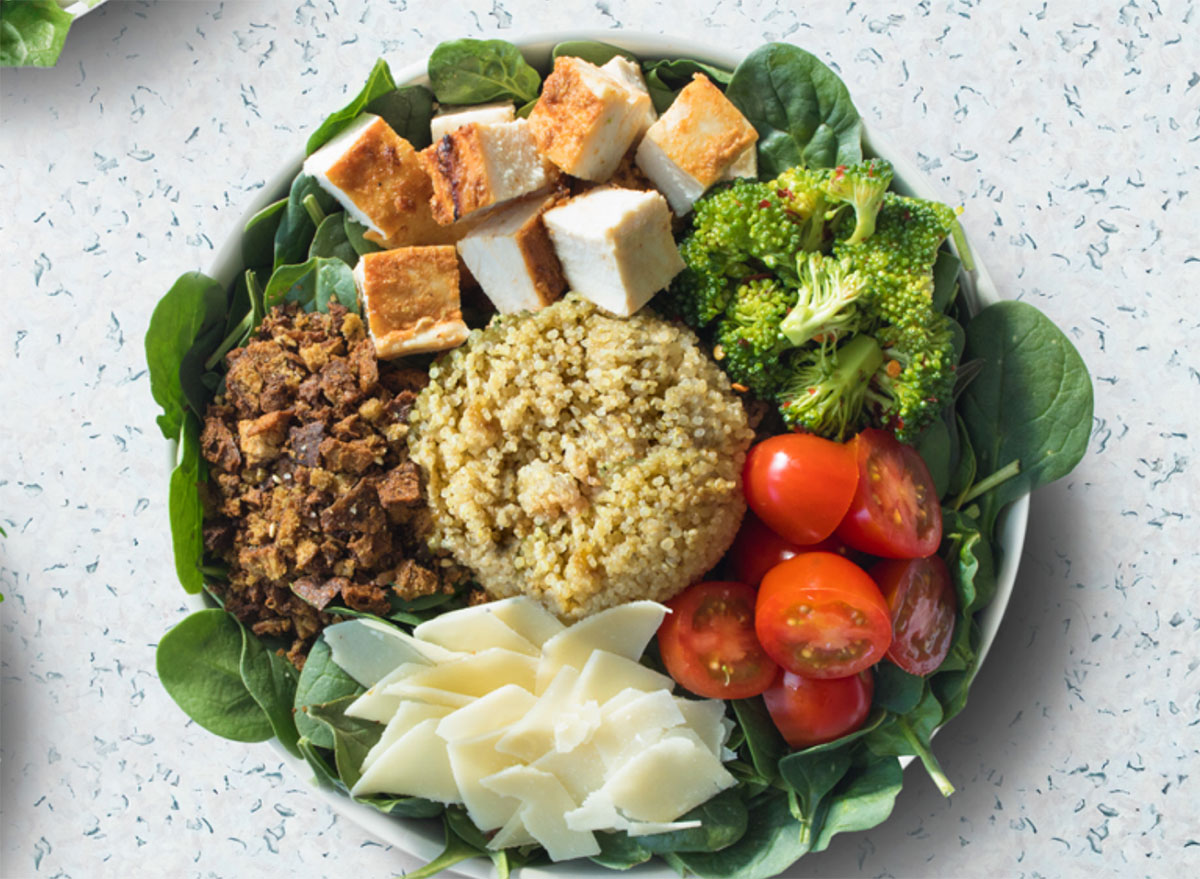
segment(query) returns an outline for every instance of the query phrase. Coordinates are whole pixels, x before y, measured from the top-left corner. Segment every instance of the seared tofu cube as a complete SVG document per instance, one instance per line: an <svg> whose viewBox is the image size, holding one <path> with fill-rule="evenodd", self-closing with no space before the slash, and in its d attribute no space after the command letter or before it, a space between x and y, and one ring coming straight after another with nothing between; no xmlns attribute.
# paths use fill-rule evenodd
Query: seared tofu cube
<svg viewBox="0 0 1200 879"><path fill-rule="evenodd" d="M667 197L676 215L687 214L696 200L714 183L720 180L730 166L744 155L745 150L757 142L757 132L741 113L707 77L698 73L680 93L670 107L650 128L640 142L636 158L638 166Z"/></svg>
<svg viewBox="0 0 1200 879"><path fill-rule="evenodd" d="M609 179L641 130L650 101L648 92L638 90L587 61L569 56L560 56L555 62L553 71L544 83L542 93L529 116L530 129L541 153L568 175L600 183Z"/></svg>
<svg viewBox="0 0 1200 879"><path fill-rule="evenodd" d="M367 238L385 247L453 243L455 235L434 220L430 204L433 186L416 150L380 117L372 114L362 114L357 120L307 158L303 170L310 175L343 206L352 218L368 227Z"/></svg>
<svg viewBox="0 0 1200 879"><path fill-rule="evenodd" d="M405 247L365 254L360 257L353 273L363 303L369 331L379 359L387 359L456 347L466 341L468 329L462 318L460 307L458 261L454 245Z"/></svg>
<svg viewBox="0 0 1200 879"><path fill-rule="evenodd" d="M643 94L650 98L649 90L639 64L624 57L617 55L599 68L634 91ZM640 119L635 139L641 137L650 126L657 120L658 116L652 100L647 100L644 105L645 109Z"/></svg>
<svg viewBox="0 0 1200 879"><path fill-rule="evenodd" d="M420 154L433 185L433 195L430 202L435 220L447 226L475 212L547 187L553 182L555 171L538 152L525 118L509 122L471 123L447 134Z"/></svg>
<svg viewBox="0 0 1200 879"><path fill-rule="evenodd" d="M539 310L559 298L566 285L566 280L542 218L544 212L554 200L549 198L535 197L503 206L458 243L459 256L500 313Z"/></svg>
<svg viewBox="0 0 1200 879"><path fill-rule="evenodd" d="M547 211L543 218L571 289L610 312L624 317L633 314L659 290L664 289L684 266L671 233L671 216L666 200L659 192L598 187Z"/></svg>
<svg viewBox="0 0 1200 879"><path fill-rule="evenodd" d="M741 178L756 179L758 174L757 169L757 147L755 143L744 150L742 154L730 164L722 175L721 180L735 180Z"/></svg>
<svg viewBox="0 0 1200 879"><path fill-rule="evenodd" d="M431 134L434 144L446 135L470 123L488 123L513 121L516 117L513 102L496 102L466 107L457 107L443 108L431 119Z"/></svg>

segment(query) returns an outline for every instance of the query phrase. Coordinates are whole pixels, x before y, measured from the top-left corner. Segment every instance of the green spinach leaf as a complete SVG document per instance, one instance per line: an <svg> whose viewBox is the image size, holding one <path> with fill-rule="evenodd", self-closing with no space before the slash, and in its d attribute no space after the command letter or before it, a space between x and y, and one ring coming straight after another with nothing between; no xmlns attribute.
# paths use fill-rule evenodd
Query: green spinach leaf
<svg viewBox="0 0 1200 879"><path fill-rule="evenodd" d="M382 117L395 132L410 143L414 149L420 150L430 145L431 141L430 123L434 114L434 95L424 86L406 86L385 93L373 99L366 107L366 111Z"/></svg>
<svg viewBox="0 0 1200 879"><path fill-rule="evenodd" d="M599 41L587 40L573 40L561 42L555 45L552 51L552 61L565 56L579 58L600 67L615 57L623 57L632 62L638 63L638 59L630 53L616 46Z"/></svg>
<svg viewBox="0 0 1200 879"><path fill-rule="evenodd" d="M0 4L0 67L17 67L28 66L49 67L54 66L61 52L74 16L52 0L4 0Z"/></svg>
<svg viewBox="0 0 1200 879"><path fill-rule="evenodd" d="M969 616L990 602L996 591L995 564L990 542L983 534L979 523L967 513L943 507L943 543L942 554L946 562L955 586L961 612Z"/></svg>
<svg viewBox="0 0 1200 879"><path fill-rule="evenodd" d="M336 200L320 186L313 177L302 172L293 181L286 204L275 231L273 268L277 269L281 266L299 263L305 259L317 226L305 204L306 199L312 198L323 213L328 214L336 208Z"/></svg>
<svg viewBox="0 0 1200 879"><path fill-rule="evenodd" d="M733 844L745 834L749 819L748 810L736 788L730 788L718 794L699 806L679 817L679 821L700 820L701 826L695 828L637 837L634 841L649 851L660 854L674 852L715 852Z"/></svg>
<svg viewBox="0 0 1200 879"><path fill-rule="evenodd" d="M368 231L368 227L352 219L349 214L344 213L344 228L346 233L347 241L358 256L382 250L381 246L365 238L364 233Z"/></svg>
<svg viewBox="0 0 1200 879"><path fill-rule="evenodd" d="M943 719L942 707L932 690L926 685L920 701L914 709L902 715L891 715L875 729L863 737L863 741L874 754L881 756L915 755L921 760L927 772L944 796L948 796L955 790L931 751L930 736Z"/></svg>
<svg viewBox="0 0 1200 879"><path fill-rule="evenodd" d="M164 436L169 439L178 439L188 402L181 382L180 373L185 357L193 347L198 337L210 332L212 327L225 325L226 293L215 280L201 273L189 272L179 277L168 292L159 301L152 314L144 342L152 395L163 411L156 420Z"/></svg>
<svg viewBox="0 0 1200 879"><path fill-rule="evenodd" d="M647 62L643 66L643 71L651 98L657 112L662 113L668 109L682 89L691 82L695 74L702 73L723 90L728 85L732 77L732 72L709 64L691 59L667 59Z"/></svg>
<svg viewBox="0 0 1200 879"><path fill-rule="evenodd" d="M777 875L790 866L808 850L808 843L801 839L801 824L792 814L786 793L774 788L751 808L746 832L737 842L717 852L690 852L677 854L676 858L686 868L699 876L726 879L763 879Z"/></svg>
<svg viewBox="0 0 1200 879"><path fill-rule="evenodd" d="M331 649L321 636L314 643L299 677L294 704L294 718L299 733L317 747L334 750L335 740L332 730L325 721L309 715L310 710L350 696L357 696L365 689L333 661Z"/></svg>
<svg viewBox="0 0 1200 879"><path fill-rule="evenodd" d="M274 730L267 716L244 684L240 670L243 645L242 628L235 617L223 610L213 608L198 611L188 616L163 636L156 651L156 671L166 691L191 719L214 734L237 741L256 742L272 738Z"/></svg>
<svg viewBox="0 0 1200 879"><path fill-rule="evenodd" d="M820 819L820 828L811 850L817 852L825 850L834 836L839 833L865 830L879 825L889 817L902 784L902 772L898 760L892 757L886 757L871 762L851 775L825 800L826 806Z"/></svg>
<svg viewBox="0 0 1200 879"><path fill-rule="evenodd" d="M272 275L264 292L263 301L267 309L284 302L298 302L305 311L327 312L330 303L335 300L351 311L359 312L357 290L351 269L342 259L314 257L301 264L280 266Z"/></svg>
<svg viewBox="0 0 1200 879"><path fill-rule="evenodd" d="M832 167L861 161L861 120L848 91L839 77L816 57L793 45L782 43L769 43L750 53L735 70L725 93L758 130L759 173L764 177L773 177L790 167L800 164L812 167Z"/></svg>
<svg viewBox="0 0 1200 879"><path fill-rule="evenodd" d="M307 712L308 716L316 719L327 726L333 739L335 764L339 778L347 788L352 788L361 779L361 766L367 754L379 740L385 726L374 721L345 716L345 709L357 699L357 695L348 695L322 704L310 705Z"/></svg>
<svg viewBox="0 0 1200 879"><path fill-rule="evenodd" d="M199 566L203 556L203 540L202 535L203 511L198 485L206 478L199 444L199 421L192 412L187 412L180 435L177 464L170 475L168 489L168 520L170 524L174 563L178 579L188 594L197 594L204 588L204 578Z"/></svg>
<svg viewBox="0 0 1200 879"><path fill-rule="evenodd" d="M339 259L352 269L358 261L358 253L350 242L346 228L345 212L336 212L326 216L318 227L309 248L308 254L310 259L315 257Z"/></svg>
<svg viewBox="0 0 1200 879"><path fill-rule="evenodd" d="M789 748L772 721L760 696L748 699L731 700L732 708L745 740L745 746L748 751L754 768L764 782L770 783L779 777L778 765L781 758L788 753Z"/></svg>
<svg viewBox="0 0 1200 879"><path fill-rule="evenodd" d="M1018 497L1071 472L1086 452L1093 414L1093 387L1087 368L1073 345L1056 325L1032 305L1017 301L1003 301L984 308L968 325L966 357L983 360L984 367L960 398L959 407L982 474L991 474L1017 460L1021 472L994 487L980 499L983 532L991 536L999 510Z"/></svg>
<svg viewBox="0 0 1200 879"><path fill-rule="evenodd" d="M427 70L434 94L440 103L464 105L506 99L513 99L518 105L533 101L537 98L542 78L526 61L518 48L503 40L460 39L440 43L430 55Z"/></svg>
<svg viewBox="0 0 1200 879"><path fill-rule="evenodd" d="M286 211L288 199L285 197L268 205L255 214L244 226L241 248L243 263L247 268L271 270L274 262L274 245L276 233Z"/></svg>
<svg viewBox="0 0 1200 879"><path fill-rule="evenodd" d="M266 647L255 634L242 626L243 644L239 667L244 686L265 714L279 742L292 754L301 756L297 743L299 736L292 712L299 675L292 663Z"/></svg>
<svg viewBox="0 0 1200 879"><path fill-rule="evenodd" d="M932 300L935 307L938 311L945 312L951 305L955 299L959 289L958 278L961 265L961 261L957 256L947 249L943 249L938 252L933 269L933 287Z"/></svg>
<svg viewBox="0 0 1200 879"><path fill-rule="evenodd" d="M912 444L920 454L928 469L933 480L937 497L942 498L949 489L951 478L952 441L949 428L943 418L935 417L930 423L915 439Z"/></svg>
<svg viewBox="0 0 1200 879"><path fill-rule="evenodd" d="M631 838L624 832L597 832L595 836L601 852L590 859L594 862L612 870L626 870L650 860L655 855L635 838Z"/></svg>
<svg viewBox="0 0 1200 879"><path fill-rule="evenodd" d="M297 743L297 749L313 771L315 780L318 786L347 793L348 792L338 777L336 771L325 756L325 752L312 743L307 737L301 737Z"/></svg>
<svg viewBox="0 0 1200 879"><path fill-rule="evenodd" d="M445 830L445 848L439 856L418 870L404 874L406 879L430 879L460 862L476 856L490 855L488 851L463 839L451 825L449 816L452 810L447 810L443 818Z"/></svg>
<svg viewBox="0 0 1200 879"><path fill-rule="evenodd" d="M395 89L395 85L388 65L384 59L380 58L375 63L362 89L346 106L331 114L310 136L306 145L306 154L310 155L350 125L359 114L364 111L371 101Z"/></svg>

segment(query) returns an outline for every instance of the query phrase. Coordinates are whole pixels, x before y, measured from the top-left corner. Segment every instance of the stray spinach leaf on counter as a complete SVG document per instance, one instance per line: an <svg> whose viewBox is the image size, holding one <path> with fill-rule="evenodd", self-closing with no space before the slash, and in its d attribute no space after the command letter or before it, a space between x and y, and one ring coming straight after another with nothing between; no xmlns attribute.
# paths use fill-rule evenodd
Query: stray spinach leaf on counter
<svg viewBox="0 0 1200 879"><path fill-rule="evenodd" d="M74 16L52 0L0 0L0 67L17 67L30 66L47 67L54 66L61 52Z"/></svg>
<svg viewBox="0 0 1200 879"><path fill-rule="evenodd" d="M468 105L500 100L512 100L519 106L536 100L541 84L541 75L527 62L517 46L502 40L462 39L440 43L430 55L427 70L434 94L439 102L452 105Z"/></svg>
<svg viewBox="0 0 1200 879"><path fill-rule="evenodd" d="M846 86L836 74L814 56L798 47L782 43L769 43L751 52L736 68L725 93L754 126L759 134L758 149L760 178L769 179L796 165L821 168L852 164L862 159L860 118Z"/></svg>

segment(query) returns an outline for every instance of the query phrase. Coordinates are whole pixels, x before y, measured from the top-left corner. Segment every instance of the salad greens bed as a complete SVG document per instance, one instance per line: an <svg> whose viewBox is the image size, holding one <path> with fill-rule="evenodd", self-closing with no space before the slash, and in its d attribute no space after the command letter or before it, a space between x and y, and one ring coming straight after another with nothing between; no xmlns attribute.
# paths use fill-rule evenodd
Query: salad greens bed
<svg viewBox="0 0 1200 879"><path fill-rule="evenodd" d="M943 502L945 528L941 554L952 572L959 604L953 647L939 670L922 679L885 662L877 668L873 709L862 728L833 742L793 752L784 742L759 698L729 702L734 760L726 764L740 783L682 817L701 819L700 828L637 838L621 833L600 834L600 865L623 870L658 856L682 873L727 877L773 876L806 853L824 850L836 834L870 828L887 819L903 781L899 757L915 755L944 794L953 791L929 745L933 731L963 709L977 666L981 634L976 616L996 592L997 518L1010 501L1069 472L1085 452L1091 424L1092 386L1086 367L1068 339L1033 306L1009 300L979 310L957 294L960 262L948 249L937 271L935 302L965 328L963 359L973 377L950 407L914 442L929 465ZM225 571L203 555L199 486L207 477L197 437L206 406L223 383L223 354L247 341L271 306L285 301L322 311L334 300L358 311L351 268L362 253L377 249L312 178L300 172L286 195L251 217L241 237L244 272L228 289L200 273L183 274L155 309L145 340L153 396L163 410L157 420L166 438L178 441L178 462L170 481L169 506L176 570L187 593L206 591L211 607L188 616L161 639L156 662L163 686L193 720L218 735L241 741L277 739L284 748L307 761L319 785L349 794L364 756L382 733L382 725L345 716L344 708L364 689L333 662L328 645L318 637L301 673L275 651L283 645L252 635L208 589ZM640 60L656 106L662 111L697 70L722 87L760 133L759 168L764 180L795 164L826 168L862 160L861 123L844 83L818 59L793 45L770 43L752 52L733 72L688 58ZM524 115L536 99L543 77L511 43L463 39L438 45L427 63L430 86L396 86L386 62L377 62L360 94L315 129L306 146L311 154L365 110L382 116L418 149L428 145L433 106L512 99ZM414 876L429 876L465 858L487 855L502 877L518 866L547 860L537 847L492 852L462 809L411 797L368 796L358 802L400 819L441 817L446 851ZM441 595L395 607L389 622L406 628L462 603L460 597ZM553 51L601 63L625 51L602 42L562 42Z"/></svg>
<svg viewBox="0 0 1200 879"><path fill-rule="evenodd" d="M55 65L64 45L70 26L77 16L103 0L76 0L72 2L59 2L55 0L0 0L0 67L15 67L30 66L47 67Z"/></svg>

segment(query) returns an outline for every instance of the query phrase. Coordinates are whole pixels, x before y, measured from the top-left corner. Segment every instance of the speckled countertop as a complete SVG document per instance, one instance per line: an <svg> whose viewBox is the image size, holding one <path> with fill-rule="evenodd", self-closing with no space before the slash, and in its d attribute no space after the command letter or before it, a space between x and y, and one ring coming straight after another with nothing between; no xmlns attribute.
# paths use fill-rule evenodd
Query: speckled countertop
<svg viewBox="0 0 1200 879"><path fill-rule="evenodd" d="M966 711L936 739L937 754L959 791L948 802L914 770L890 820L792 868L792 876L1181 876L1200 864L1200 715L1196 447L1200 432L1200 238L1200 11L1193 2L958 2L798 4L710 0L681 15L675 2L364 2L111 2L76 25L56 70L0 72L0 383L0 521L9 536L0 542L1 876L389 877L416 863L333 813L264 746L223 742L186 720L156 681L153 650L161 633L184 613L166 541L165 446L155 424L140 340L154 302L182 270L204 269L277 165L360 81L380 53L400 68L446 37L625 27L748 49L769 38L795 41L839 69L869 124L892 137L966 213L963 222L1004 297L1030 300L1065 328L1092 369L1098 398L1089 454L1073 476L1036 494L1016 595Z"/></svg>

